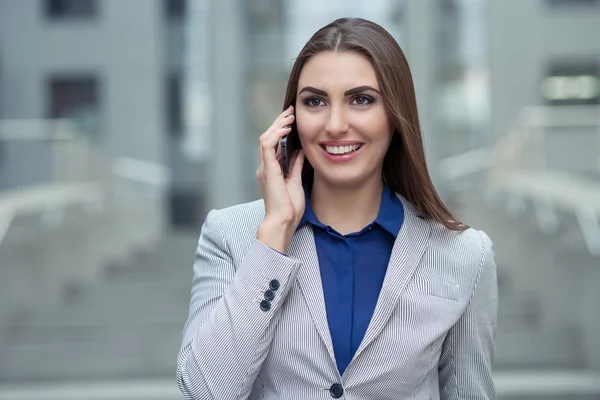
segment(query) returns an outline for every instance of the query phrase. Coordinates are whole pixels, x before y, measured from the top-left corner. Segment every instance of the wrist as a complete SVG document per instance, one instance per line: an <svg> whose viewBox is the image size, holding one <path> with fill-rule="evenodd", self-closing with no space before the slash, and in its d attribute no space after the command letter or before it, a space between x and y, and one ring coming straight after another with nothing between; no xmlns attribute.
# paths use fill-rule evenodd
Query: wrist
<svg viewBox="0 0 600 400"><path fill-rule="evenodd" d="M275 250L285 254L295 230L293 223L265 218L257 230L257 238L259 241Z"/></svg>

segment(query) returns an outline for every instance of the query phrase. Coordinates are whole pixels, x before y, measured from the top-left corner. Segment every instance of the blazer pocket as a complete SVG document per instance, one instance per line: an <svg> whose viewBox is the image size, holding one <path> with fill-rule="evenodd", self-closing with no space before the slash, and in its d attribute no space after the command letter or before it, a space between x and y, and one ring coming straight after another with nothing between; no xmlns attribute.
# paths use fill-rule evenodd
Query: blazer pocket
<svg viewBox="0 0 600 400"><path fill-rule="evenodd" d="M455 301L459 301L459 292L460 286L457 284L448 283L423 279L419 278L415 278L412 285L411 284L413 290L424 294Z"/></svg>

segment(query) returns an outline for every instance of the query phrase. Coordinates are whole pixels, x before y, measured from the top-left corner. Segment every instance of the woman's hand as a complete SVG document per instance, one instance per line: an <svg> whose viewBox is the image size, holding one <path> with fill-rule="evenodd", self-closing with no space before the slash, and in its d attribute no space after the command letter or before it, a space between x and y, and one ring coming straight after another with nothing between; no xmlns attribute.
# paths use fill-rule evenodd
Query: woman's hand
<svg viewBox="0 0 600 400"><path fill-rule="evenodd" d="M290 133L290 126L294 120L294 108L290 106L278 116L271 126L260 136L260 165L256 173L261 189L265 204L265 218L258 230L257 237L262 242L280 252L285 253L291 239L304 212L305 206L305 197L301 177L304 160L304 154L302 150L297 151L290 162L291 168L288 177L284 180L279 156L277 152L278 145L281 138Z"/></svg>

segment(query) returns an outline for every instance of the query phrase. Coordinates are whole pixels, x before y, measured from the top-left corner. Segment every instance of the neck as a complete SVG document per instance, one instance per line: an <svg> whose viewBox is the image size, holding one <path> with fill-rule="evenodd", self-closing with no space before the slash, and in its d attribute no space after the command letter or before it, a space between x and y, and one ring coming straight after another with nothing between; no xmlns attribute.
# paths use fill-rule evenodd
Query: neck
<svg viewBox="0 0 600 400"><path fill-rule="evenodd" d="M323 224L330 226L338 232L342 234L346 234L360 231L366 226L374 221L379 211L384 183L380 180L373 180L370 182L366 182L358 187L333 187L315 176L311 193L311 205L316 216Z"/></svg>

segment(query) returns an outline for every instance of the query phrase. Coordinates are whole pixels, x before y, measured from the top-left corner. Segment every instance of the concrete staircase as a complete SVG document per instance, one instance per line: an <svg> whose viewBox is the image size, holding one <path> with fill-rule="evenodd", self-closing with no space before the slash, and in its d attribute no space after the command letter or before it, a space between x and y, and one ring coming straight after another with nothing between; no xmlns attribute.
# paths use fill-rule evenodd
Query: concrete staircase
<svg viewBox="0 0 600 400"><path fill-rule="evenodd" d="M171 232L164 235L157 245L130 258L127 263L110 265L93 283L72 286L66 289L57 304L23 311L15 315L5 324L0 343L0 399L38 398L30 388L46 384L37 390L47 399L85 399L96 381L102 395L90 398L117 399L180 399L174 381L176 357L188 308L192 273L191 266L199 232ZM564 289L563 281L574 275L572 270L559 268L567 260L577 265L595 263L584 251L573 250L572 243L545 236L535 229L528 217L510 218L504 210L475 197L462 198L453 208L476 228L485 230L494 239L498 266L500 294L499 326L495 369L497 373L499 398L503 400L590 400L599 398L599 392L577 391L567 383L564 390L553 394L544 392L544 382L557 382L556 378L548 378L542 373L551 372L589 370L590 338L585 337L585 329L570 316L577 305L571 288ZM66 382L72 390L68 396L52 385ZM111 395L108 390L123 384L130 385ZM526 376L532 376L531 380L526 379L529 389L519 388ZM585 382L595 381L595 374ZM16 384L19 390L9 392Z"/></svg>
<svg viewBox="0 0 600 400"><path fill-rule="evenodd" d="M174 377L176 356L180 344L182 328L187 315L191 283L193 255L197 241L197 233L174 233L167 236L154 248L135 256L130 265L112 265L96 284L71 288L64 293L63 301L55 307L43 308L14 317L5 329L4 339L0 345L0 382L70 381L111 380Z"/></svg>

